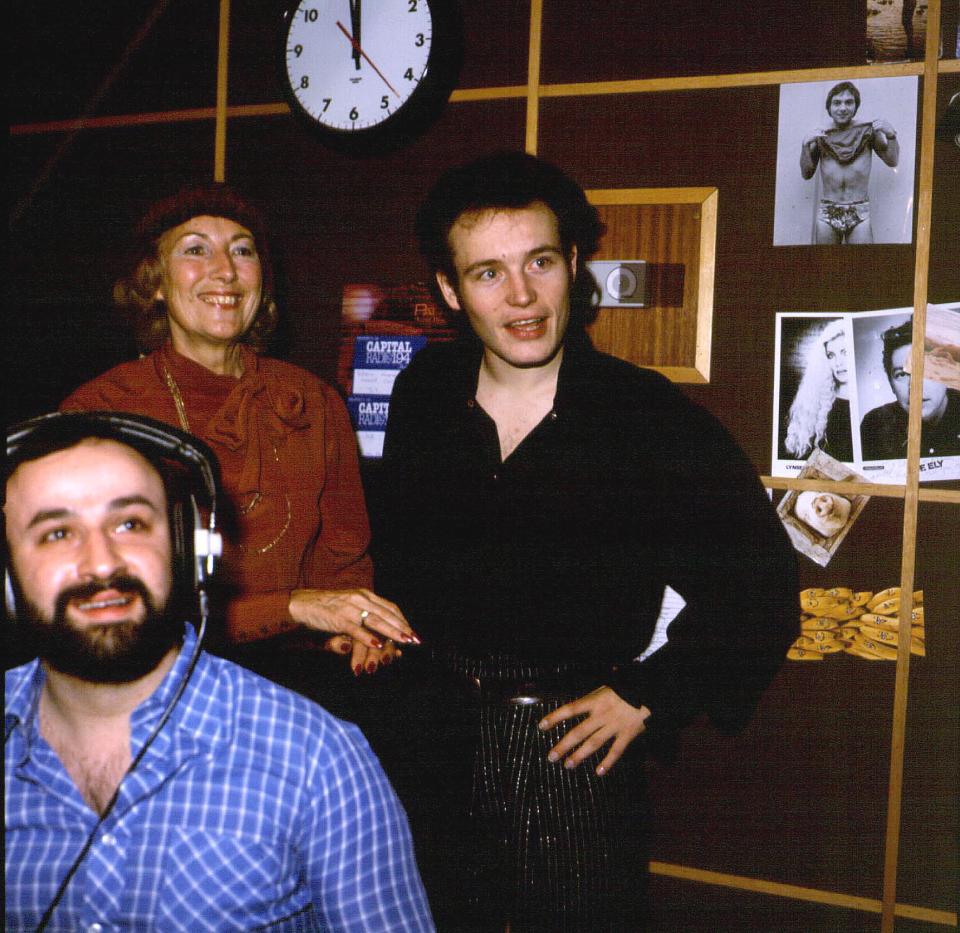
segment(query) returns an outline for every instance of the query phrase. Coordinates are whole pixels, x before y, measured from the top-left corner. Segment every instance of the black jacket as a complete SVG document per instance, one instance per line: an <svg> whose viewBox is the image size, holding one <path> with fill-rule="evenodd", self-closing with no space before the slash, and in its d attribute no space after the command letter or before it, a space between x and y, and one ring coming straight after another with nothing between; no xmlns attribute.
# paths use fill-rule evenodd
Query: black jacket
<svg viewBox="0 0 960 933"><path fill-rule="evenodd" d="M470 656L503 653L534 661L596 661L618 668L605 681L630 703L651 708L650 727L672 732L706 710L722 729L741 729L798 631L797 584L794 552L750 462L718 421L661 376L582 346L566 346L553 409L502 464L495 424L474 400L481 350L473 340L423 349L395 382L384 452L386 507L376 523L375 552L378 591L397 602L427 643L448 642ZM632 661L648 645L667 583L688 602L669 630L668 643L639 664Z"/></svg>

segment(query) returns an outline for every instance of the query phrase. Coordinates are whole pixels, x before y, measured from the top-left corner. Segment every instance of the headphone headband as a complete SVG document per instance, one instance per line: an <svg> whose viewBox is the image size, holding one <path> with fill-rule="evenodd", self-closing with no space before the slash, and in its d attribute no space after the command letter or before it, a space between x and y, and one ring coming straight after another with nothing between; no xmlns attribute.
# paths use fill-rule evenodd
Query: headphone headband
<svg viewBox="0 0 960 933"><path fill-rule="evenodd" d="M110 411L58 412L42 415L13 426L8 430L6 451L7 461L6 476L10 475L21 463L44 455L44 447L48 445L51 451L93 437L112 439L132 447L152 458L159 456L171 458L184 464L197 478L211 508L215 508L218 487L219 473L216 457L207 445L195 437L155 419L144 416L127 415Z"/></svg>

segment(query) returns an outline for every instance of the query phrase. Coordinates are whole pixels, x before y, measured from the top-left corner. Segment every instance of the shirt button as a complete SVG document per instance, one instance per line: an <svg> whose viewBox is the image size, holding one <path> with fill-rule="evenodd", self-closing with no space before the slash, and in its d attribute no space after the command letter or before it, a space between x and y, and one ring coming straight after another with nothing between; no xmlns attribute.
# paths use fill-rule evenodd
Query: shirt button
<svg viewBox="0 0 960 933"><path fill-rule="evenodd" d="M495 471L492 475L493 480L495 480L495 481L499 479L499 473Z"/></svg>
<svg viewBox="0 0 960 933"><path fill-rule="evenodd" d="M556 411L551 411L548 416L551 420L555 421L558 419L558 415Z"/></svg>

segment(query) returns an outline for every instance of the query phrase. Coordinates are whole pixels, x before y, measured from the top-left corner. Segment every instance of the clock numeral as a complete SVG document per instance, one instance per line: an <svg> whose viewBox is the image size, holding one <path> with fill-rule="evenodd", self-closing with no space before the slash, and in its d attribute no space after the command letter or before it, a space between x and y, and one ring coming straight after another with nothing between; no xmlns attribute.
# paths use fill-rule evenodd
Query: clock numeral
<svg viewBox="0 0 960 933"><path fill-rule="evenodd" d="M389 100L387 95L383 95L381 98L380 109L386 110L389 106Z"/></svg>
<svg viewBox="0 0 960 933"><path fill-rule="evenodd" d="M309 76L305 75L301 77L300 84L300 88L305 90L305 89L309 88Z"/></svg>
<svg viewBox="0 0 960 933"><path fill-rule="evenodd" d="M298 44L293 47L293 51L297 58L301 57L303 50L303 46L300 44Z"/></svg>
<svg viewBox="0 0 960 933"><path fill-rule="evenodd" d="M415 43L415 47L423 47L425 41L425 37L423 33L417 33Z"/></svg>
<svg viewBox="0 0 960 933"><path fill-rule="evenodd" d="M418 0L408 0L408 13L416 13L418 6Z"/></svg>
<svg viewBox="0 0 960 933"><path fill-rule="evenodd" d="M322 112L326 112L330 106L332 102L332 98L324 98L323 103Z"/></svg>
<svg viewBox="0 0 960 933"><path fill-rule="evenodd" d="M414 75L412 68L407 68L404 73L403 76L406 80L411 81L415 80Z"/></svg>
<svg viewBox="0 0 960 933"><path fill-rule="evenodd" d="M318 19L318 10L311 8L303 10L304 18L306 22L316 22Z"/></svg>
<svg viewBox="0 0 960 933"><path fill-rule="evenodd" d="M352 107L349 113L349 117L351 121L356 121L359 117L359 113L357 107Z"/></svg>

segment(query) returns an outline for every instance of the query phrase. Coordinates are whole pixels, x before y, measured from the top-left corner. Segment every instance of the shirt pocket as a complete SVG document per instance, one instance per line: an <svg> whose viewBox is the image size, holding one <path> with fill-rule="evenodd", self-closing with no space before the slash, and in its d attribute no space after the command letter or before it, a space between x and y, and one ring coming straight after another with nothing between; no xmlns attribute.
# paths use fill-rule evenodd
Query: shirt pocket
<svg viewBox="0 0 960 933"><path fill-rule="evenodd" d="M319 930L310 901L310 892L303 882L303 867L295 863L292 853L273 841L242 834L176 828L165 856L158 910L158 929L191 931L240 931L267 930L279 933Z"/></svg>

